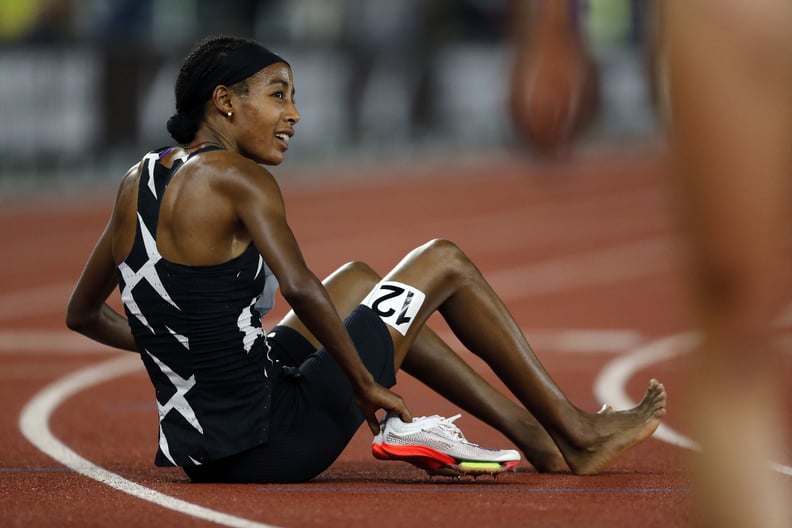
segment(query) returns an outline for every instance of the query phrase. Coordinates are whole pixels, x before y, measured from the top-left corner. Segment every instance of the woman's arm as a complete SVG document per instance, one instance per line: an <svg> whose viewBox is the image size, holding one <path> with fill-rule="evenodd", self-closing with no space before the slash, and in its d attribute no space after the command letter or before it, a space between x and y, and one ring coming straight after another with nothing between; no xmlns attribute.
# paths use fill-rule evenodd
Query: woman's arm
<svg viewBox="0 0 792 528"><path fill-rule="evenodd" d="M374 412L381 408L400 414L405 421L410 421L411 417L401 397L377 384L362 362L350 337L321 282L307 266L291 230L287 223L281 193L273 177L263 168L255 166L253 177L243 177L239 179L241 184L233 184L228 187L233 190L231 198L236 207L239 217L250 233L257 248L279 281L282 295L303 323L331 354L348 376L358 398L358 402L373 432L378 432L378 423Z"/></svg>
<svg viewBox="0 0 792 528"><path fill-rule="evenodd" d="M113 347L131 351L137 351L127 320L113 309L105 302L117 284L117 275L110 248L111 244L108 224L91 255L73 292L68 304L66 319L66 323L69 328L103 344Z"/></svg>
<svg viewBox="0 0 792 528"><path fill-rule="evenodd" d="M68 304L66 318L67 327L108 346L131 351L137 350L127 319L110 307L106 301L117 285L117 270L113 253L114 233L117 228L120 209L119 205L127 201L129 191L137 179L130 177L137 172L132 168L122 183L112 216L91 254L76 285Z"/></svg>

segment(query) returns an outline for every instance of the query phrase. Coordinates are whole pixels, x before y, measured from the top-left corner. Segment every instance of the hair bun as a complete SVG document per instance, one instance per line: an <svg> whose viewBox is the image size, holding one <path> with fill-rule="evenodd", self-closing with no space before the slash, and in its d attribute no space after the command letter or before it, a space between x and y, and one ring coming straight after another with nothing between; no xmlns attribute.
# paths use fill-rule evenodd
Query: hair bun
<svg viewBox="0 0 792 528"><path fill-rule="evenodd" d="M167 130L176 141L181 144L186 144L192 141L196 134L200 125L200 119L195 116L179 112L169 118L167 125Z"/></svg>

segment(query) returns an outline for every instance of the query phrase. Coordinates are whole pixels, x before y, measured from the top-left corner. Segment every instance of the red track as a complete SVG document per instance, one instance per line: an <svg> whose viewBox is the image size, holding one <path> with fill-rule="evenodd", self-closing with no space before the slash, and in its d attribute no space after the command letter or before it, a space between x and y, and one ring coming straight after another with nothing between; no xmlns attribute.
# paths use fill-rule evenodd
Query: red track
<svg viewBox="0 0 792 528"><path fill-rule="evenodd" d="M355 169L349 178L320 180L321 174L282 182L290 220L313 271L323 276L350 259L364 260L384 272L407 250L429 239L442 237L454 240L473 258L508 304L551 374L576 405L593 411L599 408L592 385L605 364L645 343L687 330L674 234L658 155L645 154L628 157L597 156L554 169L523 166L513 160L437 165L410 174L413 168ZM256 523L289 527L404 526L571 526L582 522L588 528L687 526L691 483L685 467L686 450L650 438L600 476L539 475L523 462L519 472L494 479L435 479L404 463L376 461L370 453L370 434L362 428L336 464L307 485L191 485L179 471L154 468L157 422L152 390L140 368L131 373L81 390L56 405L50 426L55 437L86 459L130 481L184 501ZM142 500L81 475L41 452L23 437L18 422L25 405L45 387L82 368L125 356L68 333L62 323L68 292L109 213L111 198L104 194L94 200L64 203L47 200L5 205L0 213L0 234L5 256L0 285L0 425L0 526L213 526L217 524ZM684 357L660 361L633 375L625 387L631 397L638 400L649 377L658 377L670 391L668 425L684 432L680 419L681 383L686 364ZM414 414L455 414L459 410L401 373L396 390L404 395ZM500 434L465 413L457 423L471 441L498 447L511 447ZM492 379L485 367L456 343L456 349ZM282 301L267 322L269 326L286 311ZM431 324L446 336L441 319Z"/></svg>

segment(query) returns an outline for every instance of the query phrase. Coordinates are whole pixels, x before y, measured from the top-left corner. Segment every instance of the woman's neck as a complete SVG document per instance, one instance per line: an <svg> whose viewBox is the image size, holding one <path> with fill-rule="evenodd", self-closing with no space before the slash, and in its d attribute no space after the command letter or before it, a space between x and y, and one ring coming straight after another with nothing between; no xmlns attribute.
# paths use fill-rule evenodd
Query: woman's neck
<svg viewBox="0 0 792 528"><path fill-rule="evenodd" d="M184 150L192 150L201 148L205 146L214 146L218 147L222 149L226 149L225 145L217 141L209 140L199 140L191 143L187 145L183 145Z"/></svg>

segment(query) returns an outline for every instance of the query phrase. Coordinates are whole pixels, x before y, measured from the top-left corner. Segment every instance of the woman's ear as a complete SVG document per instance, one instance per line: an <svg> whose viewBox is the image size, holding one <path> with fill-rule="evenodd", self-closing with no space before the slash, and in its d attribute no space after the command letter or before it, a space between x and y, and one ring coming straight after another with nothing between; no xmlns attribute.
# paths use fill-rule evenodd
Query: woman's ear
<svg viewBox="0 0 792 528"><path fill-rule="evenodd" d="M219 84L214 90L211 99L214 106L220 113L228 117L232 117L233 111L231 97L231 93L228 87Z"/></svg>

